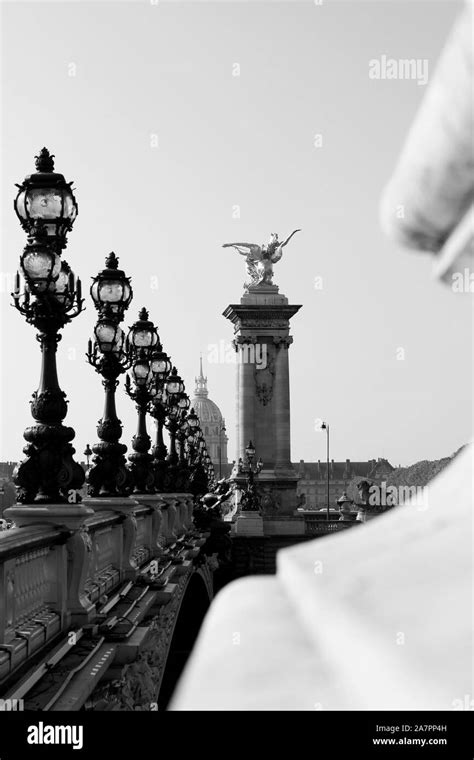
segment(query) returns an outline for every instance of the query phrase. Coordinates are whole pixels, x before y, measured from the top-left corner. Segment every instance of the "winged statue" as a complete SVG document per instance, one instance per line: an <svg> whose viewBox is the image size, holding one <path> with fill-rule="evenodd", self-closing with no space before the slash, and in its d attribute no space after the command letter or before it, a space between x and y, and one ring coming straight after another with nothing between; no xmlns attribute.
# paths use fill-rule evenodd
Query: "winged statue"
<svg viewBox="0 0 474 760"><path fill-rule="evenodd" d="M277 263L281 258L285 247L291 239L301 229L295 229L284 241L280 241L278 237L278 233L272 233L268 242L261 245L249 243L227 243L222 246L225 248L233 248L237 250L239 254L246 257L246 265L247 271L250 281L246 283L246 287L264 284L273 284L273 264Z"/></svg>

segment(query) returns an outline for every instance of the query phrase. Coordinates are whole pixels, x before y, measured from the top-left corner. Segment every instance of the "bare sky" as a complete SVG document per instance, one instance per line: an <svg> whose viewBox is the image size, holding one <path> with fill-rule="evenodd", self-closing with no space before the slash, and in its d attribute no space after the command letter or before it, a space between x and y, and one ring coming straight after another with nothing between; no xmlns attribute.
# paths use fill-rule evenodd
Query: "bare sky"
<svg viewBox="0 0 474 760"><path fill-rule="evenodd" d="M159 327L161 338L192 393L201 350L205 359L215 344L230 342L233 330L221 312L241 297L245 272L242 258L221 243L238 240L262 243L275 230L282 236L301 226L276 268L275 281L292 302L304 305L292 322L294 343L290 350L293 460L325 458L325 436L314 431L314 418L324 418L332 427L332 458L360 460L384 455L395 465L448 455L469 439L472 413L472 342L471 299L431 280L431 260L399 250L382 236L378 220L378 201L426 88L412 80L370 80L369 60L382 57L428 59L430 74L460 3L456 2L272 2L18 2L1 4L2 26L2 248L0 305L2 320L2 414L0 459L20 459L23 429L31 423L28 400L38 384L40 356L33 329L9 306L10 280L26 240L13 212L14 185L34 168L33 157L44 144L56 155L56 168L76 183L79 213L65 257L85 284L87 311L65 329L59 349L60 382L70 401L67 422L75 428L78 452L97 440L95 426L102 413L102 385L83 356L97 316L88 294L89 279L103 266L105 254L114 249L133 282L135 297L124 324L130 325L144 304ZM207 365L210 395L226 417L232 459L235 439L234 364ZM127 446L134 432L135 410L120 387L117 405Z"/></svg>

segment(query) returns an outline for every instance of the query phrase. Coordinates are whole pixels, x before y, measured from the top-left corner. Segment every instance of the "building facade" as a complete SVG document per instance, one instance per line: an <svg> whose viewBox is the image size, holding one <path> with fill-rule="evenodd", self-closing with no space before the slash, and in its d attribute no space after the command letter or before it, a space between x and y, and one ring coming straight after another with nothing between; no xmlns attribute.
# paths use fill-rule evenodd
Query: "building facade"
<svg viewBox="0 0 474 760"><path fill-rule="evenodd" d="M199 376L195 378L195 390L191 405L199 419L201 427L206 443L208 453L215 468L217 476L219 476L219 467L223 476L228 474L228 459L227 450L228 438L226 434L225 421L219 408L208 396L207 379L203 374L202 359L201 355L200 362L200 371Z"/></svg>
<svg viewBox="0 0 474 760"><path fill-rule="evenodd" d="M344 462L336 462L332 459L329 465L329 499L330 507L336 509L336 503L343 491L347 492L348 497L356 501L358 496L356 486L357 480L365 478L375 483L380 483L395 469L386 459L380 458L361 462L352 462L348 459ZM317 510L327 508L327 462L307 462L301 460L293 465L298 476L297 493L301 500L300 507Z"/></svg>

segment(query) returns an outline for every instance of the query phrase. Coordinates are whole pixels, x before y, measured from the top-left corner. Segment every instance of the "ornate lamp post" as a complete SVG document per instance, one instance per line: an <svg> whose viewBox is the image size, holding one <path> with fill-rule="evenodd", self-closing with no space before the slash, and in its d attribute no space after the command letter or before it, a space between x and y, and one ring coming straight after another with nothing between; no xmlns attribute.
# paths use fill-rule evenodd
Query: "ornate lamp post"
<svg viewBox="0 0 474 760"><path fill-rule="evenodd" d="M247 474L247 481L246 488L242 495L243 507L243 511L258 511L258 495L254 477L260 472L263 467L263 462L260 457L254 465L256 449L250 440L245 450L246 456L246 464L239 460L239 473Z"/></svg>
<svg viewBox="0 0 474 760"><path fill-rule="evenodd" d="M171 362L167 354L163 351L161 343L158 342L151 361L151 369L153 377L153 383L151 391L152 397L150 404L150 415L156 420L156 435L155 444L152 450L153 464L155 479L155 487L158 492L164 489L165 485L164 479L166 468L166 461L167 449L163 439L163 430L166 419L167 394L165 388L165 380L171 369Z"/></svg>
<svg viewBox="0 0 474 760"><path fill-rule="evenodd" d="M131 366L130 354L125 345L125 335L120 325L133 296L130 280L123 271L118 269L118 259L113 252L106 257L106 267L92 280L91 295L100 317L94 330L94 341L89 340L87 358L89 362L103 378L102 383L105 390L105 401L103 415L96 430L101 441L93 446L94 463L87 475L90 496L109 497L126 495L131 487L130 474L126 466L125 454L128 448L119 442L122 434L122 424L116 414L115 393L119 382L118 377Z"/></svg>
<svg viewBox="0 0 474 760"><path fill-rule="evenodd" d="M204 495L207 491L207 477L204 466L205 444L205 440L199 424L199 420L195 414L193 418L190 413L191 426L194 431L193 440L191 447L192 462L190 480L190 490L195 496L200 495Z"/></svg>
<svg viewBox="0 0 474 760"><path fill-rule="evenodd" d="M93 453L88 443L87 443L85 449L83 453L86 458L86 462L87 470L89 470L90 466L90 457L91 457Z"/></svg>
<svg viewBox="0 0 474 760"><path fill-rule="evenodd" d="M207 479L207 491L211 490L215 481L214 474L214 469L211 458L207 450L204 459L205 468Z"/></svg>
<svg viewBox="0 0 474 760"><path fill-rule="evenodd" d="M190 400L188 395L183 391L178 401L178 407L180 410L179 424L178 425L177 434L179 461L180 472L182 483L180 484L180 488L186 488L189 477L188 467L186 459L186 451L185 444L188 431L187 413L190 406Z"/></svg>
<svg viewBox="0 0 474 760"><path fill-rule="evenodd" d="M179 402L184 389L184 384L180 376L178 375L176 367L173 367L165 383L165 388L167 396L168 416L167 429L168 427L170 438L170 445L167 460L170 466L175 467L178 463L179 459L176 447L176 437L178 429L181 410L179 406Z"/></svg>
<svg viewBox="0 0 474 760"><path fill-rule="evenodd" d="M196 414L193 407L188 414L186 419L187 425L186 439L187 455L187 462L190 482L192 481L195 468L197 464L198 456L198 432L200 429L199 419Z"/></svg>
<svg viewBox="0 0 474 760"><path fill-rule="evenodd" d="M225 424L222 424L219 429L219 479L223 478L222 477L222 434L226 434L226 429Z"/></svg>
<svg viewBox="0 0 474 760"><path fill-rule="evenodd" d="M180 482L179 472L181 463L181 459L177 448L178 434L182 420L182 413L186 411L186 401L183 402L184 396L184 384L175 367L174 366L165 381L164 389L166 394L167 404L166 411L167 415L165 423L169 433L169 451L166 457L166 467L165 490L170 491L174 491L179 489Z"/></svg>
<svg viewBox="0 0 474 760"><path fill-rule="evenodd" d="M322 422L321 429L326 430L327 436L327 509L326 507L327 515L327 520L330 521L330 470L329 447L329 426L326 422Z"/></svg>
<svg viewBox="0 0 474 760"><path fill-rule="evenodd" d="M80 500L79 494L71 498L71 491L80 489L85 479L84 469L72 458L75 451L71 443L75 434L73 429L62 424L67 412L67 402L58 382L56 359L57 344L61 338L59 331L81 312L83 304L80 281L61 258L61 253L67 242L66 235L72 228L78 209L71 186L61 174L54 172L54 157L44 147L36 158L36 173L27 176L19 188L14 207L23 229L28 233L28 241L21 258L20 265L24 280L22 285L19 274L16 275L13 296L15 308L38 330L37 338L41 346L42 364L39 388L33 395L31 411L36 424L27 428L24 434L27 444L24 449L26 457L16 468L14 475L19 502L49 504Z"/></svg>
<svg viewBox="0 0 474 760"><path fill-rule="evenodd" d="M129 455L129 468L132 474L134 482L134 493L155 493L154 474L151 465L152 457L149 453L151 442L146 426L146 414L149 403L153 397L151 387L153 375L150 364L153 352L158 343L158 335L154 324L148 318L148 311L143 307L139 314L139 319L131 326L127 340L132 356L132 373L134 385L132 390L130 374L127 373L125 389L128 395L135 401L138 414L137 432L132 441L133 453Z"/></svg>

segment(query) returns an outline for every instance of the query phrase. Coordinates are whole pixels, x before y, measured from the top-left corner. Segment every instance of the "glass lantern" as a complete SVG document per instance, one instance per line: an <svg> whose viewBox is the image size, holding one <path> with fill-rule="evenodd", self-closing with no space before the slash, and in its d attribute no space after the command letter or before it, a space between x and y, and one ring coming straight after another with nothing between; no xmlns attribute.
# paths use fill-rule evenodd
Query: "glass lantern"
<svg viewBox="0 0 474 760"><path fill-rule="evenodd" d="M45 247L43 248L27 248L21 258L21 268L25 277L29 290L33 293L42 293L51 289L52 284L56 282L61 272L61 261L60 256Z"/></svg>
<svg viewBox="0 0 474 760"><path fill-rule="evenodd" d="M18 185L19 191L14 203L15 211L24 229L29 233L33 232L39 219L43 223L42 228L48 236L58 238L58 242L65 238L66 233L71 229L78 212L78 206L72 188L72 183L67 183L63 175L58 173L54 172L54 158L47 149L43 148L35 159L36 173L27 176L21 185Z"/></svg>
<svg viewBox="0 0 474 760"><path fill-rule="evenodd" d="M165 388L169 397L176 397L184 391L184 384L181 379L177 372L176 367L173 367L165 383Z"/></svg>
<svg viewBox="0 0 474 760"><path fill-rule="evenodd" d="M190 400L187 394L183 392L180 396L178 400L178 407L185 412L189 409L190 404Z"/></svg>
<svg viewBox="0 0 474 760"><path fill-rule="evenodd" d="M106 257L106 268L100 272L94 279L90 290L91 296L97 309L101 311L107 308L113 313L122 316L129 305L133 296L130 281L123 271L118 269L119 260L113 252Z"/></svg>
<svg viewBox="0 0 474 760"><path fill-rule="evenodd" d="M123 330L111 320L103 320L98 322L94 331L96 340L100 350L103 354L111 353L117 355L122 354L125 337Z"/></svg>
<svg viewBox="0 0 474 760"><path fill-rule="evenodd" d="M189 426L192 430L194 434L196 430L199 426L199 419L195 412L193 408L192 408L188 415L187 420Z"/></svg>
<svg viewBox="0 0 474 760"><path fill-rule="evenodd" d="M136 351L145 349L149 352L158 344L158 335L154 324L148 320L148 311L144 308L140 311L138 321L134 323L130 329L128 337L128 342Z"/></svg>
<svg viewBox="0 0 474 760"><path fill-rule="evenodd" d="M167 354L162 349L161 343L158 343L156 348L157 350L153 354L151 361L151 369L154 376L158 382L162 382L169 373L172 367L171 362Z"/></svg>
<svg viewBox="0 0 474 760"><path fill-rule="evenodd" d="M54 297L61 303L64 304L69 297L73 296L74 292L74 274L66 261L62 260L59 274L56 280L52 283L50 285L48 289L54 293Z"/></svg>
<svg viewBox="0 0 474 760"><path fill-rule="evenodd" d="M138 387L145 387L151 378L151 373L150 366L148 362L143 360L139 360L133 365L132 372L134 377L135 383Z"/></svg>
<svg viewBox="0 0 474 760"><path fill-rule="evenodd" d="M245 450L247 457L250 462L253 461L255 454L255 448L250 440L249 443Z"/></svg>

